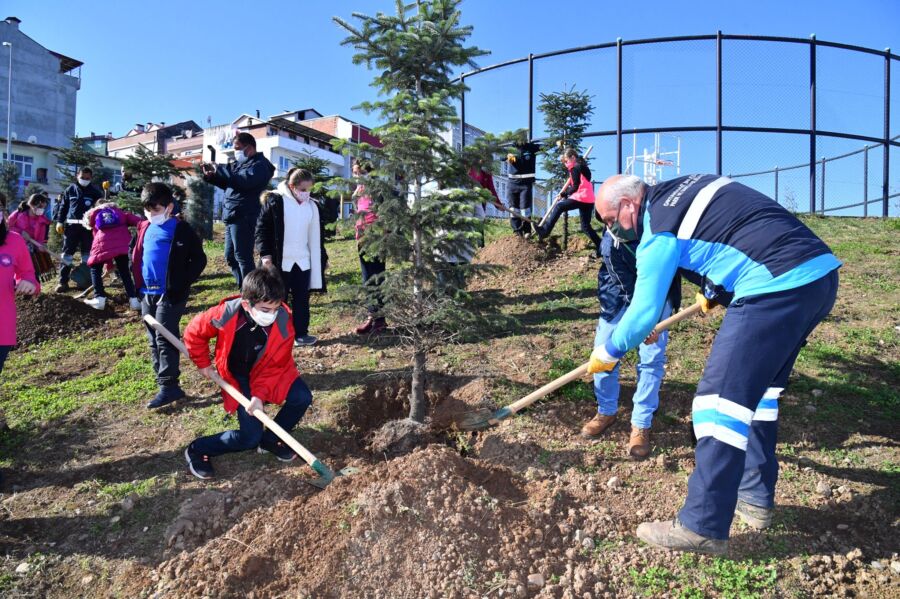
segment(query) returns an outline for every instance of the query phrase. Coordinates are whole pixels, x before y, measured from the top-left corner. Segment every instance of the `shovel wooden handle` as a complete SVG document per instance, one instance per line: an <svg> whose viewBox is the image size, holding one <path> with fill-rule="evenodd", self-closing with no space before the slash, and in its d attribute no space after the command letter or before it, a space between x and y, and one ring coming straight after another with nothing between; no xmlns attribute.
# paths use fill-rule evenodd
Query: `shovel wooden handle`
<svg viewBox="0 0 900 599"><path fill-rule="evenodd" d="M529 406L538 400L567 384L578 379L586 374L589 362L586 362L578 367L506 407L504 411L508 410L509 416ZM674 324L695 314L701 310L701 303L696 303L660 322L654 328L654 332L661 332Z"/></svg>
<svg viewBox="0 0 900 599"><path fill-rule="evenodd" d="M326 465L319 460L273 420L262 409L256 409L250 412L250 401L235 387L223 379L218 373L214 373L211 378L216 384L234 398L238 403L259 420L274 434L294 451L312 468L321 476L328 480L334 479L335 474ZM190 359L187 349L181 340L169 331L151 315L145 315L143 319L159 333L186 357Z"/></svg>

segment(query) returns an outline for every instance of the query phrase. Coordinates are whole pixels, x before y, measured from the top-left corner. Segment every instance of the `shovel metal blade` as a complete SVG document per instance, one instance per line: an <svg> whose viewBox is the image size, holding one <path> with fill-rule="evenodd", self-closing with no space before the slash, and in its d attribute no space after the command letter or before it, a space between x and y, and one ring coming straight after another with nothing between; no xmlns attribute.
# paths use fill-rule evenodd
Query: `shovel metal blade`
<svg viewBox="0 0 900 599"><path fill-rule="evenodd" d="M337 476L349 476L358 473L359 469L355 467L346 467L331 475L332 476L325 475L306 481L310 485L320 489L325 489Z"/></svg>
<svg viewBox="0 0 900 599"><path fill-rule="evenodd" d="M455 427L462 431L472 431L483 430L495 425L512 414L510 410L504 407L498 410L481 409L459 415L454 421Z"/></svg>

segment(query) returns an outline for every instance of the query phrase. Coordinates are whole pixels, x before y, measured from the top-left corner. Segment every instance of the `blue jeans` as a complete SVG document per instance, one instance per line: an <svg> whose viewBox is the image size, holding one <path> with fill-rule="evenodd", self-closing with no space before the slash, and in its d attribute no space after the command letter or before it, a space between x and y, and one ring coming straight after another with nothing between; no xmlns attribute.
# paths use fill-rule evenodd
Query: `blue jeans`
<svg viewBox="0 0 900 599"><path fill-rule="evenodd" d="M668 330L660 334L657 344L648 345L641 343L638 348L639 360L637 367L637 385L633 398L632 425L646 430L651 427L653 415L657 409L659 402L659 390L664 374L666 359L665 351L668 339ZM609 416L617 414L620 389L619 380L619 364L612 371L594 374L594 391L598 404L598 413ZM624 306L610 322L599 318L593 347L599 347L607 342L626 310ZM664 319L671 315L672 305L667 301L659 320Z"/></svg>
<svg viewBox="0 0 900 599"><path fill-rule="evenodd" d="M137 296L130 268L128 254L123 254L114 258L114 262L116 266L118 274L122 281L126 294L128 298L133 298ZM104 264L100 263L90 267L91 271L91 278L94 289L94 297L106 297L103 281L103 272Z"/></svg>
<svg viewBox="0 0 900 599"><path fill-rule="evenodd" d="M727 539L738 497L751 505L769 508L773 506L778 467L775 451L778 425L778 397L786 386L795 361L808 336L833 307L838 287L838 274L836 269L816 281L795 289L737 299L729 305L715 339L693 401L692 411L693 427L698 440L695 450L696 466L688 481L688 495L677 517L685 527L708 538Z"/></svg>
<svg viewBox="0 0 900 599"><path fill-rule="evenodd" d="M249 414L242 406L238 406L237 413L240 428L196 439L192 444L194 450L212 457L227 453L248 450L257 447L261 442L274 443L278 438L269 430L264 431L263 424L255 417ZM298 376L290 388L286 398L274 420L282 428L289 433L302 418L312 401L311 392L299 376ZM249 378L237 377L241 392L249 399L252 395Z"/></svg>
<svg viewBox="0 0 900 599"><path fill-rule="evenodd" d="M242 218L234 222L226 224L224 253L225 259L231 270L239 289L242 287L243 278L256 267L253 259L254 249L254 237L256 221L256 216L249 218Z"/></svg>

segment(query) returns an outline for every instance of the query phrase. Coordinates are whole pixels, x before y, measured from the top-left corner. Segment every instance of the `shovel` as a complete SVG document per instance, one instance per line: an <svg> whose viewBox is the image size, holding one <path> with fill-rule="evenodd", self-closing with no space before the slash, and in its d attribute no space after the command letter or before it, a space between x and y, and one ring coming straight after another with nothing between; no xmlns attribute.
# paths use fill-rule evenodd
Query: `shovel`
<svg viewBox="0 0 900 599"><path fill-rule="evenodd" d="M584 363L575 369L545 385L528 395L507 406L494 411L487 409L477 410L460 416L454 423L457 429L464 431L482 430L491 427L508 418L565 385L580 378L587 373L588 363ZM653 332L659 333L676 323L695 314L701 310L701 304L697 303L660 322L654 327Z"/></svg>
<svg viewBox="0 0 900 599"><path fill-rule="evenodd" d="M262 409L256 409L251 414L259 420L274 434L294 451L318 474L319 478L306 482L322 490L338 476L354 474L358 469L350 467L345 468L336 473L318 459L275 422ZM187 349L181 341L154 318L150 315L145 315L144 320L184 355L190 359ZM210 378L249 412L250 402L241 392L222 378L217 372Z"/></svg>
<svg viewBox="0 0 900 599"><path fill-rule="evenodd" d="M542 227L552 211L556 204L562 200L561 194L557 196L551 204L544 216L541 220L538 226ZM587 159L593 149L593 145L590 145L585 152L582 157L583 159Z"/></svg>

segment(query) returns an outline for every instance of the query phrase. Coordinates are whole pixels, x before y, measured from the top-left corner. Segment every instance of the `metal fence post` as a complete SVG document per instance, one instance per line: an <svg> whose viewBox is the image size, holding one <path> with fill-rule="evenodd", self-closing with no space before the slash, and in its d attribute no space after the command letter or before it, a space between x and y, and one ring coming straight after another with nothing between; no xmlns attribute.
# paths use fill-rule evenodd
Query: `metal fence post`
<svg viewBox="0 0 900 599"><path fill-rule="evenodd" d="M890 93L891 81L890 83L891 68L890 48L885 48L885 55L884 96L884 139L883 143L884 147L882 191L882 217L887 218L889 215L889 184L890 162Z"/></svg>
<svg viewBox="0 0 900 599"><path fill-rule="evenodd" d="M774 171L774 198L777 203L779 199L779 169L776 164Z"/></svg>
<svg viewBox="0 0 900 599"><path fill-rule="evenodd" d="M820 202L820 210L823 217L825 213L825 192L826 184L825 186L826 164L826 159L823 155L821 162L821 179Z"/></svg>
<svg viewBox="0 0 900 599"><path fill-rule="evenodd" d="M863 207L863 217L868 217L868 153L869 147L868 145L864 147L864 161L863 168L864 172Z"/></svg>
<svg viewBox="0 0 900 599"><path fill-rule="evenodd" d="M716 71L717 69L716 78L716 174L721 176L722 170L722 66L722 44L723 40L721 30L718 30L716 38Z"/></svg>
<svg viewBox="0 0 900 599"><path fill-rule="evenodd" d="M617 173L623 173L622 138L622 90L623 86L622 73L622 38L617 38L617 117L617 127L616 131L617 151Z"/></svg>
<svg viewBox="0 0 900 599"><path fill-rule="evenodd" d="M463 90L461 94L460 101L460 124L461 144L461 148L464 148L466 144L465 133L466 126L465 113L465 76L463 75L460 79L463 86Z"/></svg>
<svg viewBox="0 0 900 599"><path fill-rule="evenodd" d="M809 78L810 92L810 131L809 164L809 199L810 213L815 213L816 170L815 166L816 142L816 39L815 34L810 36L810 54L809 58L810 64Z"/></svg>
<svg viewBox="0 0 900 599"><path fill-rule="evenodd" d="M530 142L534 136L533 125L533 94L534 90L533 85L534 80L533 53L529 53L528 60L528 138Z"/></svg>

